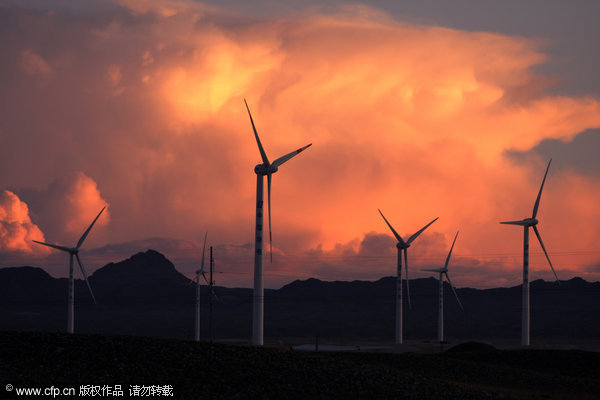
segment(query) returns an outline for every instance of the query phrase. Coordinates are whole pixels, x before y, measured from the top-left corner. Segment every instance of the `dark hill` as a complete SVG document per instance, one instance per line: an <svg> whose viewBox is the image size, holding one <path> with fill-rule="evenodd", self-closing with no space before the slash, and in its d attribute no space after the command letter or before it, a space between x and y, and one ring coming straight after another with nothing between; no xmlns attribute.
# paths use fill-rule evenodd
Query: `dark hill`
<svg viewBox="0 0 600 400"><path fill-rule="evenodd" d="M195 287L160 253L149 250L117 263L111 263L97 270L89 279L99 304L94 305L84 282L76 279L75 298L75 332L110 333L189 338L194 334ZM269 342L288 341L292 338L313 341L316 335L324 342L389 342L393 341L396 280L390 276L375 281L329 282L312 279L294 281L278 290L265 290L265 340ZM600 282L590 283L578 277L561 283L536 280L531 283L531 339L533 344L547 342L573 343L597 341L600 334ZM38 267L0 268L0 329L64 331L66 324L67 278L54 279ZM508 340L519 343L521 314L521 286L481 290L469 288L456 289L465 309L460 309L449 288L445 283L445 336L449 342ZM251 335L253 289L216 287L219 302L214 304L213 331L215 338L248 340ZM404 338L409 341L435 340L437 329L438 282L433 278L410 280L412 310L408 305L404 290ZM201 337L209 338L209 312L207 287L201 286Z"/></svg>
<svg viewBox="0 0 600 400"><path fill-rule="evenodd" d="M0 269L0 304L28 304L53 303L66 300L66 295L67 285L52 277L46 272L43 269L29 266L13 267Z"/></svg>
<svg viewBox="0 0 600 400"><path fill-rule="evenodd" d="M110 263L94 272L89 278L90 283L99 302L109 304L168 303L184 303L195 289L190 284L190 280L177 271L174 265L160 253L153 250L149 250L137 254L126 260L116 263Z"/></svg>
<svg viewBox="0 0 600 400"><path fill-rule="evenodd" d="M391 286L395 285L395 278L386 277L376 281L333 281L329 282L311 278L304 280L296 280L284 286L276 292L279 297L300 297L310 301L339 300L362 302L375 300L381 297L381 291L387 289Z"/></svg>

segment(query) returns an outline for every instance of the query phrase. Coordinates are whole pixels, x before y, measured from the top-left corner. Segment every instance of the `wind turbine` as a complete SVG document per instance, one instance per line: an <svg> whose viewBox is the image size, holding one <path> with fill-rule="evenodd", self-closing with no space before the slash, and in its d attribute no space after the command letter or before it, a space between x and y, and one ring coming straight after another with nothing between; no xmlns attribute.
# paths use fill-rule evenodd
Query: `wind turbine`
<svg viewBox="0 0 600 400"><path fill-rule="evenodd" d="M529 280L529 228L532 227L535 233L558 283L560 284L559 280L547 253L536 225L539 223L536 217L544 184L552 159L550 159L547 167L544 176L533 210L532 217L517 221L513 221L499 222L502 224L516 225L523 226L524 230L523 265L522 305L522 327L521 344L527 347L530 343L530 303Z"/></svg>
<svg viewBox="0 0 600 400"><path fill-rule="evenodd" d="M439 297L438 320L438 342L442 344L444 340L443 323L444 315L443 290L443 274L446 278L461 309L463 309L462 305L458 297L455 289L450 280L448 273L448 266L453 248L459 232L457 232L447 257L443 268L435 269L423 269L424 271L439 272Z"/></svg>
<svg viewBox="0 0 600 400"><path fill-rule="evenodd" d="M74 248L71 248L48 243L40 242L33 239L33 242L67 252L70 254L69 274L68 299L67 332L72 334L74 331L74 289L73 266L73 256L77 259L78 264L85 279L87 286L95 304L97 303L90 285L85 271L79 256L79 250L90 231L95 223L106 207L103 207L99 214L98 214L89 227L83 234Z"/></svg>
<svg viewBox="0 0 600 400"><path fill-rule="evenodd" d="M207 235L206 231L204 240L203 251L201 261L201 265L200 269L196 270L196 308L195 331L195 341L200 341L200 276L201 274L208 285L208 281L206 277L204 269L205 251Z"/></svg>
<svg viewBox="0 0 600 400"><path fill-rule="evenodd" d="M276 172L281 165L313 144L311 143L277 159L271 163L268 158L261 143L246 100L244 99L261 157L263 162L255 166L254 171L257 175L256 217L255 234L254 277L253 312L253 322L252 345L263 346L264 312L263 264L263 201L264 197L263 192L263 177L267 175L268 187L269 234L271 263L272 261L272 245L271 222L271 186L272 174Z"/></svg>
<svg viewBox="0 0 600 400"><path fill-rule="evenodd" d="M402 292L402 252L404 251L405 268L406 276L407 297L409 303L409 307L411 307L407 264L407 249L416 238L428 227L440 217L436 218L414 234L405 242L386 219L382 212L378 209L379 212L386 223L398 241L396 246L398 250L396 296L396 314L395 337L395 344L403 344L403 322L402 309L403 305Z"/></svg>

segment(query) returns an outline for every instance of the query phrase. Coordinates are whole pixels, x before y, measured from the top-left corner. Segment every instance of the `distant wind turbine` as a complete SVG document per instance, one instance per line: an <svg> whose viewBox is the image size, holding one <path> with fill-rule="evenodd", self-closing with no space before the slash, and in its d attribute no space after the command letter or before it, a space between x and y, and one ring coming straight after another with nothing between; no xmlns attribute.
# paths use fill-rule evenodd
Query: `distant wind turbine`
<svg viewBox="0 0 600 400"><path fill-rule="evenodd" d="M263 192L263 177L267 175L268 187L269 234L271 263L272 261L272 245L271 222L271 177L273 173L277 172L278 167L313 144L311 143L277 159L271 163L270 162L261 143L246 100L244 99L261 157L263 162L255 166L254 171L257 175L256 217L255 234L254 277L253 314L253 322L252 345L263 346L264 312L263 264L263 201L264 197Z"/></svg>
<svg viewBox="0 0 600 400"><path fill-rule="evenodd" d="M447 257L443 268L435 269L423 269L424 271L428 271L435 272L439 273L439 297L438 320L438 342L443 343L444 339L444 326L443 322L444 318L443 285L443 274L446 278L461 309L463 309L462 305L458 297L455 289L450 280L448 273L448 266L453 248L457 237L459 232L457 232Z"/></svg>
<svg viewBox="0 0 600 400"><path fill-rule="evenodd" d="M196 270L196 307L195 330L195 341L200 341L200 276L201 274L208 285L208 281L206 277L204 269L205 251L206 245L207 233L206 231L205 235L200 269Z"/></svg>
<svg viewBox="0 0 600 400"><path fill-rule="evenodd" d="M407 262L407 249L416 238L429 226L439 218L436 218L414 234L405 242L399 234L394 229L380 210L378 210L384 220L391 230L398 242L396 246L398 250L396 294L396 315L395 338L395 344L403 344L403 314L402 277L402 251L404 251L405 268L406 276L407 296L410 308L411 307Z"/></svg>
<svg viewBox="0 0 600 400"><path fill-rule="evenodd" d="M529 228L532 226L545 255L558 283L560 282L547 253L536 225L539 223L536 217L544 184L552 159L550 159L544 175L543 179L533 210L532 217L517 221L513 221L499 222L502 224L506 224L523 226L524 230L523 265L522 305L522 327L521 344L527 347L530 343L530 303L529 280Z"/></svg>
<svg viewBox="0 0 600 400"><path fill-rule="evenodd" d="M93 226L106 207L104 207L93 221L87 230L83 234L74 248L66 247L48 243L41 242L33 240L33 242L67 252L70 254L69 274L68 299L67 332L72 334L74 331L74 289L73 266L73 257L75 256L93 300L96 304L96 300L88 280L87 275L79 257L79 250Z"/></svg>

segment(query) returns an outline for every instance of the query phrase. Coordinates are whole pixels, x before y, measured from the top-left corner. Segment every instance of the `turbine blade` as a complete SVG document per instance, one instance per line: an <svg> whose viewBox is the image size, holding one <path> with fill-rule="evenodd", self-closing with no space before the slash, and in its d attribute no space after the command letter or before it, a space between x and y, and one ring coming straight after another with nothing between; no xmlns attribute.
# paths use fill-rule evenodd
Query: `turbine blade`
<svg viewBox="0 0 600 400"><path fill-rule="evenodd" d="M449 252L445 263L444 268L447 269L451 255L453 248L459 232L457 230L457 232L454 239L453 243Z"/></svg>
<svg viewBox="0 0 600 400"><path fill-rule="evenodd" d="M88 234L99 217L102 213L106 207L105 205L93 221L89 227L84 233L79 240L77 244L76 249L79 249L81 245L82 245Z"/></svg>
<svg viewBox="0 0 600 400"><path fill-rule="evenodd" d="M207 231L206 230L204 241L202 256L201 261L201 267L200 269L201 273L204 273L204 269L205 251L207 235Z"/></svg>
<svg viewBox="0 0 600 400"><path fill-rule="evenodd" d="M504 221L499 223L501 224L505 224L516 225L523 226L527 225L527 221L521 220L517 220L519 221Z"/></svg>
<svg viewBox="0 0 600 400"><path fill-rule="evenodd" d="M216 294L214 290L214 288L211 289L211 294L215 300L220 301L218 296Z"/></svg>
<svg viewBox="0 0 600 400"><path fill-rule="evenodd" d="M75 253L75 254L78 264L85 279L85 281L95 304L97 304L96 300L86 274L85 270L78 254L79 253Z"/></svg>
<svg viewBox="0 0 600 400"><path fill-rule="evenodd" d="M542 192L547 174L551 163L552 159L550 159L549 163L548 163L540 189L534 206L533 211L532 218L535 218L538 210L539 205Z"/></svg>
<svg viewBox="0 0 600 400"><path fill-rule="evenodd" d="M420 269L423 271L427 271L439 273L443 273L447 270L443 269Z"/></svg>
<svg viewBox="0 0 600 400"><path fill-rule="evenodd" d="M542 248L552 270L558 283L560 284L560 282L556 273L550 260L547 252L543 243L540 235L538 230L536 226L534 224L533 228L536 235Z"/></svg>
<svg viewBox="0 0 600 400"><path fill-rule="evenodd" d="M253 129L255 136L263 162L266 166L269 166L270 164L266 154L262 145L259 138L252 116L245 98L244 97L244 101L250 118Z"/></svg>
<svg viewBox="0 0 600 400"><path fill-rule="evenodd" d="M271 265L273 260L272 249L272 240L271 219L271 185L272 175L270 172L267 176L268 184L268 203L269 225L269 231L270 253L270 257Z"/></svg>
<svg viewBox="0 0 600 400"><path fill-rule="evenodd" d="M311 143L290 153L279 158L275 160L272 164L273 166L278 167L283 164L287 161L306 149L312 145L312 143Z"/></svg>
<svg viewBox="0 0 600 400"><path fill-rule="evenodd" d="M205 272L202 272L202 275L204 279L208 286L209 285L210 287L210 284L207 278L206 279L206 275Z"/></svg>
<svg viewBox="0 0 600 400"><path fill-rule="evenodd" d="M413 241L429 226L439 218L440 217L437 217L425 226L420 230L418 231L409 238L406 243L409 244Z"/></svg>
<svg viewBox="0 0 600 400"><path fill-rule="evenodd" d="M403 247L405 244L405 243L399 234L398 234L387 220L379 208L378 210L379 212L382 217L391 230L398 241Z"/></svg>
<svg viewBox="0 0 600 400"><path fill-rule="evenodd" d="M407 253L407 249L405 247L404 252L405 266L406 282L407 292L407 296L409 307L409 309L412 309L410 294L409 282L408 275Z"/></svg>
<svg viewBox="0 0 600 400"><path fill-rule="evenodd" d="M34 242L43 245L60 250L68 252L71 252L72 249L64 246L61 246L48 243L40 242L35 240L31 240Z"/></svg>
<svg viewBox="0 0 600 400"><path fill-rule="evenodd" d="M463 306L458 297L455 289L451 282L451 281L447 272L445 272L444 275L445 275L457 301L461 309L464 310Z"/></svg>

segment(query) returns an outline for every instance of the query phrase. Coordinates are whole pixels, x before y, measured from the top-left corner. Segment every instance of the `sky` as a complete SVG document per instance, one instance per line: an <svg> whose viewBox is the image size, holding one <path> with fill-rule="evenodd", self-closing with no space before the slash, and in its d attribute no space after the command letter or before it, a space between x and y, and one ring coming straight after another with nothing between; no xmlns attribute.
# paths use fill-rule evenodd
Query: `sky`
<svg viewBox="0 0 600 400"><path fill-rule="evenodd" d="M577 1L437 1L313 2L150 0L79 1L3 0L0 7L0 267L30 265L42 267L57 278L68 274L68 255L32 243L32 239L73 246L103 206L107 206L83 245L82 259L89 274L109 262L116 262L151 248L164 253L185 276L192 277L200 262L204 233L214 248L217 285L252 287L256 178L253 167L261 161L244 102L246 98L268 157L273 160L311 142L312 146L285 164L273 176L272 199L273 262L265 261L265 287L277 288L296 279L372 280L395 275L396 243L378 209L405 239L435 218L440 217L409 248L409 278L432 276L420 269L442 266L456 232L460 230L449 269L455 286L483 288L518 285L522 278L522 229L498 223L530 217L548 160L552 160L538 212L539 231L560 279L600 280L600 160L597 156L600 140L600 53L597 49L599 2ZM533 232L530 236L530 279L554 279Z"/></svg>

